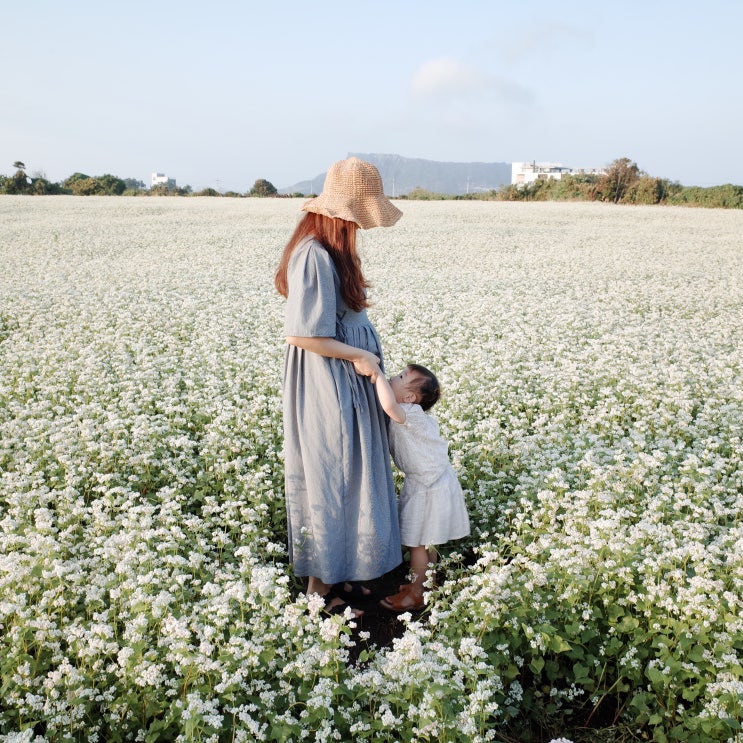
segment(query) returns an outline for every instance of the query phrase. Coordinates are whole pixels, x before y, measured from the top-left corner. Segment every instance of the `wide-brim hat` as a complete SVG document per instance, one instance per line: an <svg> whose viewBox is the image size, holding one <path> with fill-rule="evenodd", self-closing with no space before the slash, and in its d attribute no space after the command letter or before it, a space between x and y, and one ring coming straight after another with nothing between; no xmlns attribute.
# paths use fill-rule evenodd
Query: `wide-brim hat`
<svg viewBox="0 0 743 743"><path fill-rule="evenodd" d="M304 204L302 210L354 222L362 229L368 229L379 226L389 227L395 224L403 214L384 194L382 179L376 167L372 164L355 157L351 157L333 164L327 172L322 193Z"/></svg>

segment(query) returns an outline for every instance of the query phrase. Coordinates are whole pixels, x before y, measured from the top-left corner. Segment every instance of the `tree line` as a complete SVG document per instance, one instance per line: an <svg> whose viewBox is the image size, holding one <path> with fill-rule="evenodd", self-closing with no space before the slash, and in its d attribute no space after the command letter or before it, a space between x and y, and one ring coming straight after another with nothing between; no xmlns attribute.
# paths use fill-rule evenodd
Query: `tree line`
<svg viewBox="0 0 743 743"><path fill-rule="evenodd" d="M181 187L158 184L148 189L142 181L132 178L122 178L109 174L93 176L77 172L60 182L51 182L42 175L29 176L26 171L26 165L21 161L14 161L13 166L16 170L12 176L0 175L0 194L53 195L63 194L88 196L93 195L122 195L229 196L256 196L260 197L277 196L279 191L266 179L258 179L250 190L244 194L230 191L223 194L212 188L207 188L195 193L190 186Z"/></svg>
<svg viewBox="0 0 743 743"><path fill-rule="evenodd" d="M451 196L433 193L421 188L414 189L403 198L422 200L445 199L522 201L599 201L615 203L650 205L672 205L723 208L743 208L743 186L729 184L711 187L687 187L675 182L649 175L628 158L619 158L611 163L602 174L586 174L564 175L559 179L545 178L521 185L510 184L499 189L481 193Z"/></svg>
<svg viewBox="0 0 743 743"><path fill-rule="evenodd" d="M522 185L511 184L487 192L462 195L450 195L437 193L418 187L398 198L413 200L463 199L470 200L535 201L599 201L615 203L651 205L655 204L723 208L743 208L743 186L729 184L711 187L689 187L661 178L650 176L627 157L614 160L602 174L586 174L564 175L559 179L546 178ZM76 172L60 183L52 183L41 175L28 176L23 161L16 161L13 165L17 172L10 176L0 175L0 194L151 195L250 197L279 197L276 187L267 179L257 179L250 190L243 194L232 191L221 193L210 187L194 193L190 186L178 187L161 184L148 189L142 181L110 175L92 176ZM296 193L291 196L302 197L306 194Z"/></svg>

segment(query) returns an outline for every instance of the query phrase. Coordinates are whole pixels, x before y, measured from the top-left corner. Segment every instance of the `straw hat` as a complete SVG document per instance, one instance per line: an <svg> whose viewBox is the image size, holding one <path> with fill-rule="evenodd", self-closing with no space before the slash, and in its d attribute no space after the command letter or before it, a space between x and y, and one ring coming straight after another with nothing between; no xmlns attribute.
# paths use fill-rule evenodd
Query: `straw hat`
<svg viewBox="0 0 743 743"><path fill-rule="evenodd" d="M378 226L393 226L403 214L384 196L382 180L377 168L372 164L355 157L351 157L333 164L328 171L322 193L304 204L302 210L354 222L363 229L368 229Z"/></svg>

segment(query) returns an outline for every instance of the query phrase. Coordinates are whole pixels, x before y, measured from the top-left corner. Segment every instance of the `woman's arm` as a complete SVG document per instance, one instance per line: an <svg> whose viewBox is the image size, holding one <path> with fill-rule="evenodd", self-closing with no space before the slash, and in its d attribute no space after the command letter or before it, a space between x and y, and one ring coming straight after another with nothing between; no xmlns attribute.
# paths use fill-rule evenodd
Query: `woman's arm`
<svg viewBox="0 0 743 743"><path fill-rule="evenodd" d="M394 393L388 381L380 371L374 380L378 396L383 409L391 419L398 423L405 423L407 416L405 411L396 400Z"/></svg>
<svg viewBox="0 0 743 743"><path fill-rule="evenodd" d="M371 377L373 382L376 376L382 376L380 372L380 359L372 353L341 342L329 337L316 337L286 336L286 343L326 357L344 359L352 362L358 374Z"/></svg>

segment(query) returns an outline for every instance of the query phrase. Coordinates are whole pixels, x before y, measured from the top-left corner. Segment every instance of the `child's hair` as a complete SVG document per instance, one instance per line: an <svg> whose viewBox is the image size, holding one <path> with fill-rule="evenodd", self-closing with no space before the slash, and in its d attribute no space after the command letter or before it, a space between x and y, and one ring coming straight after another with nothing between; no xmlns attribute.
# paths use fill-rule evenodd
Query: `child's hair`
<svg viewBox="0 0 743 743"><path fill-rule="evenodd" d="M424 411L428 410L440 399L441 393L440 385L435 375L428 369L418 364L411 363L408 366L411 370L416 372L422 377L418 382L416 391L420 398L418 402Z"/></svg>

